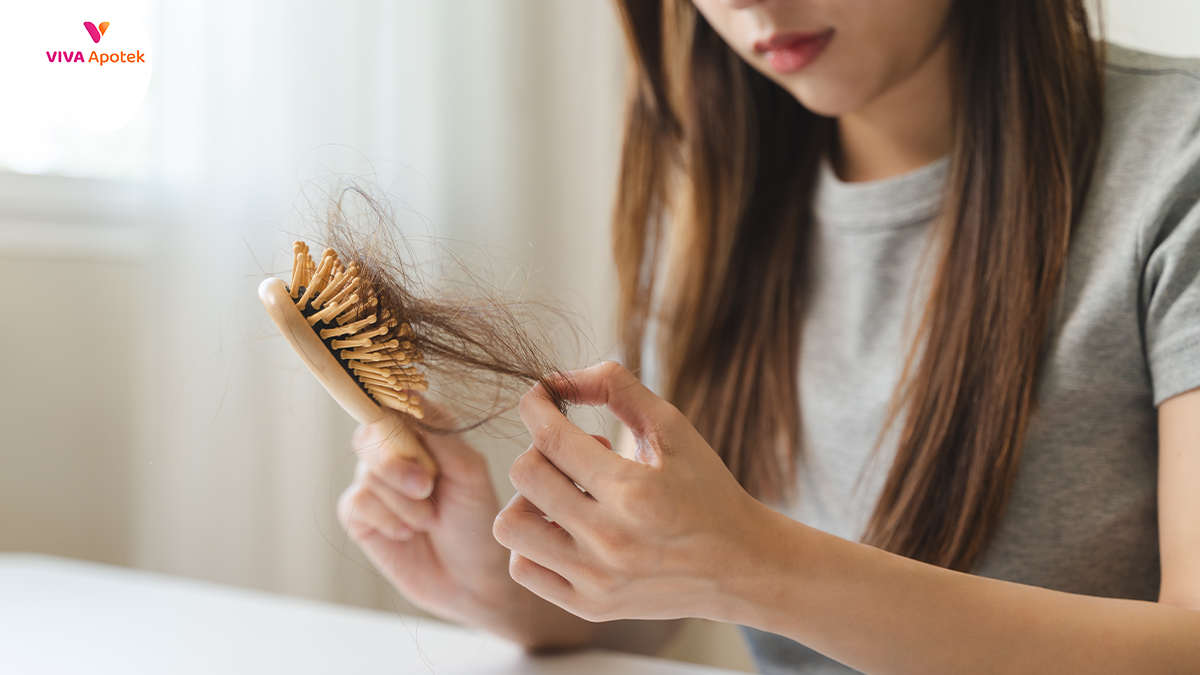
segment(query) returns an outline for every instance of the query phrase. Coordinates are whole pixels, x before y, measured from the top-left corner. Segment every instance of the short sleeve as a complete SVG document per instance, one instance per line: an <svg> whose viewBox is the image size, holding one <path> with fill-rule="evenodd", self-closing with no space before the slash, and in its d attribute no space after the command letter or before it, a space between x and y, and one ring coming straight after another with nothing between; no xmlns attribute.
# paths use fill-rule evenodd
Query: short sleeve
<svg viewBox="0 0 1200 675"><path fill-rule="evenodd" d="M1174 196L1162 212L1157 236L1147 258L1143 279L1144 330L1146 354L1152 381L1154 404L1158 405L1167 399L1200 386L1200 204L1200 163L1196 163L1172 192Z"/></svg>

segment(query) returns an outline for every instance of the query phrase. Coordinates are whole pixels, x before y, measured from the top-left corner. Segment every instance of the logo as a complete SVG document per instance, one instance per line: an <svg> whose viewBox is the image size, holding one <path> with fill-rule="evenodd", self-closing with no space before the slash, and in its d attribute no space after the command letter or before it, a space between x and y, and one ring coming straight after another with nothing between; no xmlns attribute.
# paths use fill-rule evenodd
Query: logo
<svg viewBox="0 0 1200 675"><path fill-rule="evenodd" d="M54 63L96 63L102 66L108 63L145 63L145 55L139 50L132 53L121 52L99 53L93 50L85 62L82 51L60 51L47 51L46 55L49 62ZM109 27L110 22L102 22L97 26L91 22L83 23L94 43L98 43Z"/></svg>
<svg viewBox="0 0 1200 675"><path fill-rule="evenodd" d="M56 124L108 133L127 125L138 113L149 89L153 64L153 45L145 26L143 11L134 8L129 0L56 0L52 2L23 2L6 9L4 24L23 27L0 40L0 79L4 93L0 98L0 128L51 128Z"/></svg>
<svg viewBox="0 0 1200 675"><path fill-rule="evenodd" d="M94 43L99 43L102 36L103 36L110 24L106 21L101 23L97 26L91 22L84 22L84 26L87 30Z"/></svg>

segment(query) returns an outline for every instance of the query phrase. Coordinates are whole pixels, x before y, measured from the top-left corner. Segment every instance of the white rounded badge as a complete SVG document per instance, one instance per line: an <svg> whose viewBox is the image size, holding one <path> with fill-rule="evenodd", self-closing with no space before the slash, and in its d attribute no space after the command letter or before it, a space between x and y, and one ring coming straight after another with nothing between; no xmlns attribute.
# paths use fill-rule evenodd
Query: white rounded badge
<svg viewBox="0 0 1200 675"><path fill-rule="evenodd" d="M43 114L70 121L91 130L103 132L115 131L133 119L146 96L154 63L149 36L139 14L122 2L99 0L56 2L25 3L19 12L24 15L19 23L9 24L23 26L22 37L9 44L10 66L17 70L14 82L24 105L42 109Z"/></svg>

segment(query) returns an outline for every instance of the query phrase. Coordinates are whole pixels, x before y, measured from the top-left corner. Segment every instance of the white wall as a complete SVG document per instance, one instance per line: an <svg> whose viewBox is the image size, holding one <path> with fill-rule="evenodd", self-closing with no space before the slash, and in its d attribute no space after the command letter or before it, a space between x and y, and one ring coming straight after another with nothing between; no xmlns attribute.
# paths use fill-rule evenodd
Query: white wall
<svg viewBox="0 0 1200 675"><path fill-rule="evenodd" d="M0 341L0 501L0 550L31 550L120 564L128 563L131 537L130 510L133 378L131 370L135 332L134 299L143 283L138 266L131 263L0 257L0 288L13 290L0 313L0 333L11 337Z"/></svg>
<svg viewBox="0 0 1200 675"><path fill-rule="evenodd" d="M121 564L129 562L132 537L132 457L138 325L145 281L141 262L145 248L137 212L145 209L144 191L133 186L65 178L50 185L37 177L0 173L0 340L0 550L32 550Z"/></svg>
<svg viewBox="0 0 1200 675"><path fill-rule="evenodd" d="M1159 54L1194 57L1200 56L1200 3L1196 0L1099 0L1104 7L1105 29L1108 40L1121 45Z"/></svg>

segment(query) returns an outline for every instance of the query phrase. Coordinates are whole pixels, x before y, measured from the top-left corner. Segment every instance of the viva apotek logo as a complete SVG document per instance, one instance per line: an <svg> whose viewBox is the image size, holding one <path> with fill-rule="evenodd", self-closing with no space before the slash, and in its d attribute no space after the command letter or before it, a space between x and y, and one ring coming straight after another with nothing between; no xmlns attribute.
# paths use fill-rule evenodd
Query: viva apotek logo
<svg viewBox="0 0 1200 675"><path fill-rule="evenodd" d="M86 60L87 63L97 63L102 66L108 63L145 63L144 54L140 51L129 53L123 51L108 53L98 53L94 50ZM46 55L50 63L85 63L82 51L47 51ZM110 25L110 21L101 22L98 26L89 21L82 23L94 43L98 44Z"/></svg>
<svg viewBox="0 0 1200 675"><path fill-rule="evenodd" d="M154 68L154 46L146 29L144 12L132 6L134 0L27 0L7 3L3 20L6 31L0 45L0 128L26 127L43 129L79 127L104 134L122 128L137 116L147 95ZM4 106L10 101L21 101L23 106L8 114L15 106Z"/></svg>

